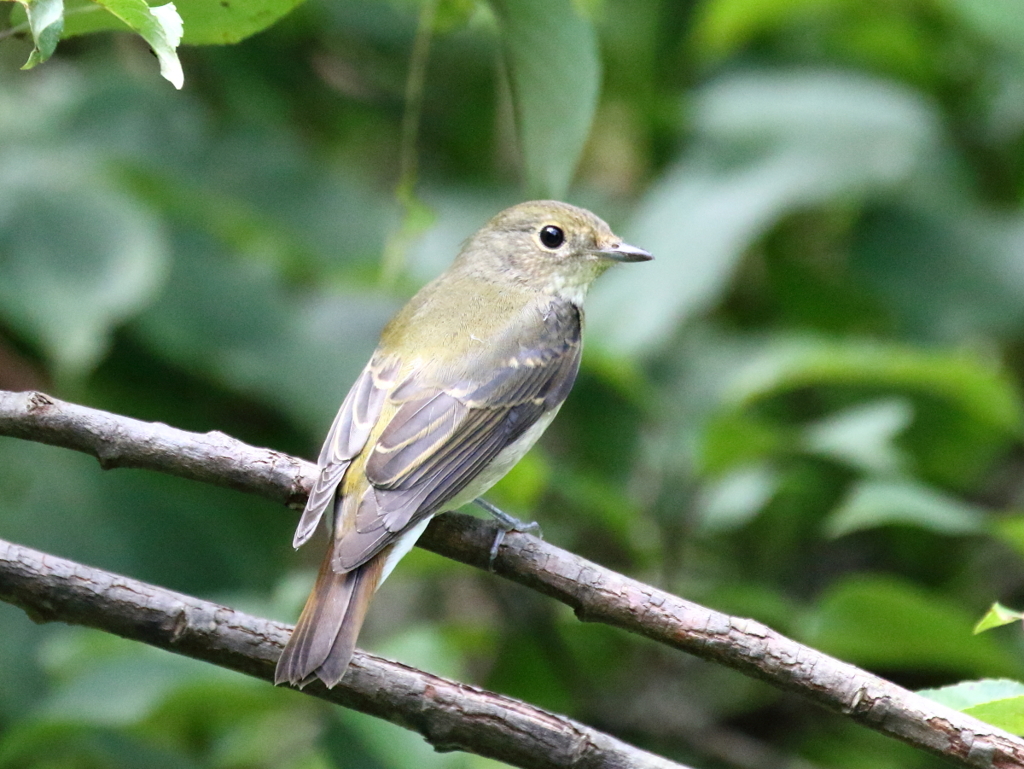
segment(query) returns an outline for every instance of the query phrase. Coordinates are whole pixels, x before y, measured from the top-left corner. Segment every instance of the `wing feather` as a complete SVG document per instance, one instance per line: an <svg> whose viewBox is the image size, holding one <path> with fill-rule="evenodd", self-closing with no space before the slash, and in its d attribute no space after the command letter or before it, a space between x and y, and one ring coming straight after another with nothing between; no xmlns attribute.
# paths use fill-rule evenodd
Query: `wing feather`
<svg viewBox="0 0 1024 769"><path fill-rule="evenodd" d="M379 417L388 392L394 387L393 378L398 365L394 362L373 358L356 380L339 409L326 438L318 460L320 472L308 499L293 539L293 546L298 548L312 536L325 512L333 504L337 489L352 460L363 450Z"/></svg>
<svg viewBox="0 0 1024 769"><path fill-rule="evenodd" d="M462 492L501 451L521 438L544 414L560 406L571 387L580 363L582 317L577 307L567 302L547 314L542 334L486 369L490 377L483 381L455 381L442 386L418 381L415 373L394 388L388 401L398 408L370 449L363 469L369 484L358 501L352 500L344 515L347 523L335 548L333 569L344 572L363 564L417 522L439 511Z"/></svg>

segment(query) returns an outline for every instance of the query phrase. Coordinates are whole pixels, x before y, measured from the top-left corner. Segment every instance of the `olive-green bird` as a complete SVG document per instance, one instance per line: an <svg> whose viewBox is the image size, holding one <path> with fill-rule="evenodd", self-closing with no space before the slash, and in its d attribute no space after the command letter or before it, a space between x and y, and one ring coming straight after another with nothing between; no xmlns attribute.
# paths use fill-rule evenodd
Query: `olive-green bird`
<svg viewBox="0 0 1024 769"><path fill-rule="evenodd" d="M376 351L346 397L329 432L319 458L320 472L294 536L295 548L308 540L328 510L333 537L314 587L276 669L275 682L303 686L318 677L330 688L343 678L373 593L402 556L411 549L433 515L476 499L505 475L536 441L555 416L574 383L580 361L583 314L580 306L591 283L613 263L649 260L651 254L622 242L601 219L588 211L554 200L519 204L498 214L466 242L449 270L419 291L385 328Z"/></svg>

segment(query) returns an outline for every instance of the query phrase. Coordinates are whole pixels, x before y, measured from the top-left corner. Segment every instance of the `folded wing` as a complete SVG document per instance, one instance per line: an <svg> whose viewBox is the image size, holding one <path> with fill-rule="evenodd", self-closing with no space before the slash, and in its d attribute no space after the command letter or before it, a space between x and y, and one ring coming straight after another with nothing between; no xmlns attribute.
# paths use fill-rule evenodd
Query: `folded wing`
<svg viewBox="0 0 1024 769"><path fill-rule="evenodd" d="M439 384L419 381L416 371L397 385L387 399L397 409L369 451L363 470L369 483L357 499L347 500L341 530L335 543L333 570L344 572L359 567L425 517L443 510L445 505L458 496L502 450L516 443L542 416L559 407L572 387L580 362L582 319L579 309L567 301L546 307L541 327L509 344L495 345L497 359L479 369L487 374Z"/></svg>

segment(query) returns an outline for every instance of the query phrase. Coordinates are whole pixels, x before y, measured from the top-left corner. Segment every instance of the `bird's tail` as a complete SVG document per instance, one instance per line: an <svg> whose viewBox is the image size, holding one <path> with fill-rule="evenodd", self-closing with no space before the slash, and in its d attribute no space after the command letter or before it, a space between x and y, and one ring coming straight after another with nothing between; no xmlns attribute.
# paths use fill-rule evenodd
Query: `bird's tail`
<svg viewBox="0 0 1024 769"><path fill-rule="evenodd" d="M342 679L353 653L357 637L365 618L368 606L379 583L387 551L380 553L361 566L346 573L335 572L331 566L333 547L328 549L319 571L316 582L296 625L293 633L278 661L275 674L275 684L288 683L301 688L319 677L329 689Z"/></svg>

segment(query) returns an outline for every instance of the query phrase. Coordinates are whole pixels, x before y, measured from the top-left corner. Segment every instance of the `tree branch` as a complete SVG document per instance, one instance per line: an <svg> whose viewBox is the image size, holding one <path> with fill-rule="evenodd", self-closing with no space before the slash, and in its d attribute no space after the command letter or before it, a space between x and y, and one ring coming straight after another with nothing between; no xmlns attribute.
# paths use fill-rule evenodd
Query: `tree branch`
<svg viewBox="0 0 1024 769"><path fill-rule="evenodd" d="M75 450L95 456L103 469L126 468L147 469L255 494L300 510L317 475L316 465L273 450L256 448L216 431L202 434L185 431L159 423L146 422L58 400L40 392L11 392L0 390L0 434Z"/></svg>
<svg viewBox="0 0 1024 769"><path fill-rule="evenodd" d="M735 669L811 699L866 726L968 767L1024 767L1024 740L925 699L880 678L784 637L760 623L719 613L625 577L528 535L512 533L504 540L493 568L496 572L568 604L581 620L605 622ZM253 448L218 433L199 435L64 403L37 393L19 394L0 392L0 433L85 451L99 457L104 467L131 466L155 469L259 494L294 505L300 502L316 471L309 464L275 452ZM470 516L449 513L435 518L419 544L438 553L484 569L496 527Z"/></svg>
<svg viewBox="0 0 1024 769"><path fill-rule="evenodd" d="M420 733L435 749L468 751L530 769L686 769L680 765L638 749L590 727L534 706L358 651L340 685L328 691L318 680L303 692L392 722ZM272 682L275 664L291 628L287 626L0 540L0 599L21 607L36 621L59 621L89 626Z"/></svg>

